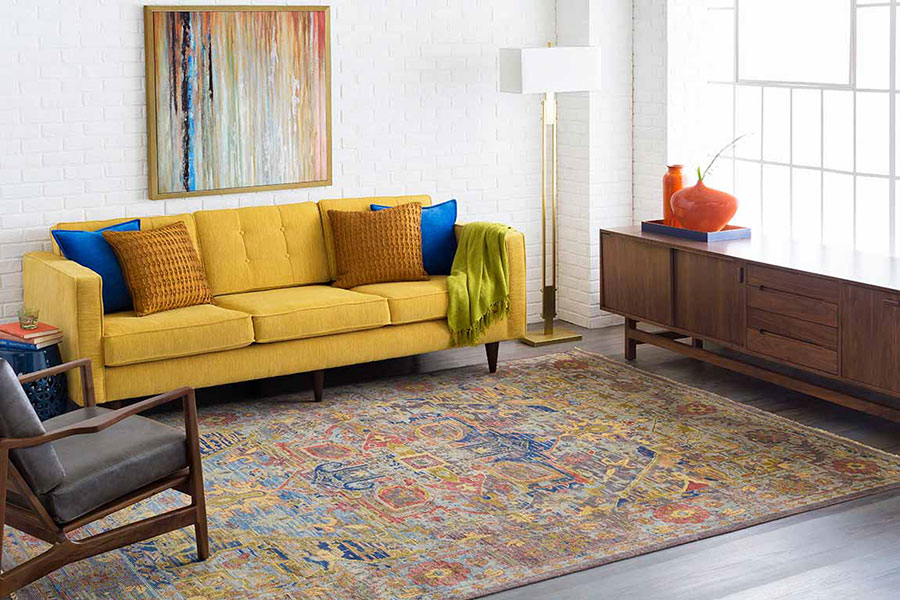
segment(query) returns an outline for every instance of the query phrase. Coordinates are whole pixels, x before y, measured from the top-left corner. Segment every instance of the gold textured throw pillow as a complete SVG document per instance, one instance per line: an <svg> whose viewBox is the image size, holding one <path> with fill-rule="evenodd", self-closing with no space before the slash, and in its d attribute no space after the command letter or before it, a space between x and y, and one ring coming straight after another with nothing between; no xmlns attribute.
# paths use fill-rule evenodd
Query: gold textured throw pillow
<svg viewBox="0 0 900 600"><path fill-rule="evenodd" d="M182 307L212 303L212 299L202 265L184 223L178 222L164 227L144 231L122 232L107 231L103 233L105 239L112 247L121 265L126 283L132 297L135 313L142 316Z"/></svg>
<svg viewBox="0 0 900 600"><path fill-rule="evenodd" d="M421 232L421 203L410 203L393 208L377 211L344 211L332 210L327 213L332 227L337 271L336 287L349 288L367 284L400 281L427 280L428 276L423 266Z"/></svg>

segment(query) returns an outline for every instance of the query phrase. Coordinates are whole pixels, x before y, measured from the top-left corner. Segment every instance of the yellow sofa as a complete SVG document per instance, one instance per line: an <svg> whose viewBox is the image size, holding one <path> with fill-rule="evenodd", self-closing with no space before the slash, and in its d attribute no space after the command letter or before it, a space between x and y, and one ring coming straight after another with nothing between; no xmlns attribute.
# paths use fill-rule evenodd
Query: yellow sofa
<svg viewBox="0 0 900 600"><path fill-rule="evenodd" d="M94 387L98 403L155 394L181 386L201 387L306 372L450 348L450 333L446 323L447 304L446 277L434 276L427 281L372 284L349 290L330 287L336 275L328 210L367 210L370 203L394 205L415 201L430 206L428 195L327 200L285 205L218 210L141 219L141 229L153 229L178 221L184 222L199 252L216 305L200 305L139 317L132 312L103 314L100 275L62 256L54 243L53 252L30 252L23 257L24 303L40 308L41 319L62 328L65 336L61 349L64 360L89 357L93 366ZM511 309L508 318L496 322L481 341L486 344L520 337L525 333L526 312L524 236L512 230L506 237L510 266ZM56 224L59 229L95 230L128 219ZM74 401L81 403L80 380L70 375L69 392Z"/></svg>

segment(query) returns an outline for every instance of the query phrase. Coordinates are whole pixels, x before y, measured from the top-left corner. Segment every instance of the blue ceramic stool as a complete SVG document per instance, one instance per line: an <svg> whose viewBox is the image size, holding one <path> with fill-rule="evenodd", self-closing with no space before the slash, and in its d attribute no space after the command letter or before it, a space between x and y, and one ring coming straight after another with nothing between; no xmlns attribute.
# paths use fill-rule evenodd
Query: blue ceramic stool
<svg viewBox="0 0 900 600"><path fill-rule="evenodd" d="M42 421L61 414L65 412L67 399L65 374L59 374L25 384L23 387L37 414ZM0 350L0 357L6 360L17 374L29 373L62 364L58 344L38 350Z"/></svg>

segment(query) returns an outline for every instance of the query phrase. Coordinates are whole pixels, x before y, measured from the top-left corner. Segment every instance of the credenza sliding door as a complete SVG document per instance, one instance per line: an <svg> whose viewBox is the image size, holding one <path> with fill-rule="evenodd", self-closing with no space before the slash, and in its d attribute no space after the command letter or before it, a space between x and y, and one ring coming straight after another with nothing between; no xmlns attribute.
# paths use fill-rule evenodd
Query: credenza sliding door
<svg viewBox="0 0 900 600"><path fill-rule="evenodd" d="M900 294L893 293L847 284L843 290L841 339L842 353L841 375L845 378L886 390L900 392Z"/></svg>
<svg viewBox="0 0 900 600"><path fill-rule="evenodd" d="M741 261L674 249L675 327L714 339L743 346L746 329L745 320L745 302L744 267Z"/></svg>
<svg viewBox="0 0 900 600"><path fill-rule="evenodd" d="M672 278L670 250L666 247L633 240L624 236L603 234L601 238L602 282L602 294L601 305L611 310L664 325L673 325L672 302Z"/></svg>

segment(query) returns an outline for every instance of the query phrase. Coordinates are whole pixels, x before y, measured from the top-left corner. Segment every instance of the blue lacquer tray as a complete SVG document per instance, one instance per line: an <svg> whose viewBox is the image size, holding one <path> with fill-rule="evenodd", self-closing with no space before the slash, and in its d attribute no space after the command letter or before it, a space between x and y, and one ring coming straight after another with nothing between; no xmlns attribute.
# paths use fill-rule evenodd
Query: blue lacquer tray
<svg viewBox="0 0 900 600"><path fill-rule="evenodd" d="M695 241L708 242L714 242L748 238L752 235L750 228L731 225L728 225L720 231L716 232L705 232L669 226L665 225L662 220L642 221L642 232L666 235Z"/></svg>

